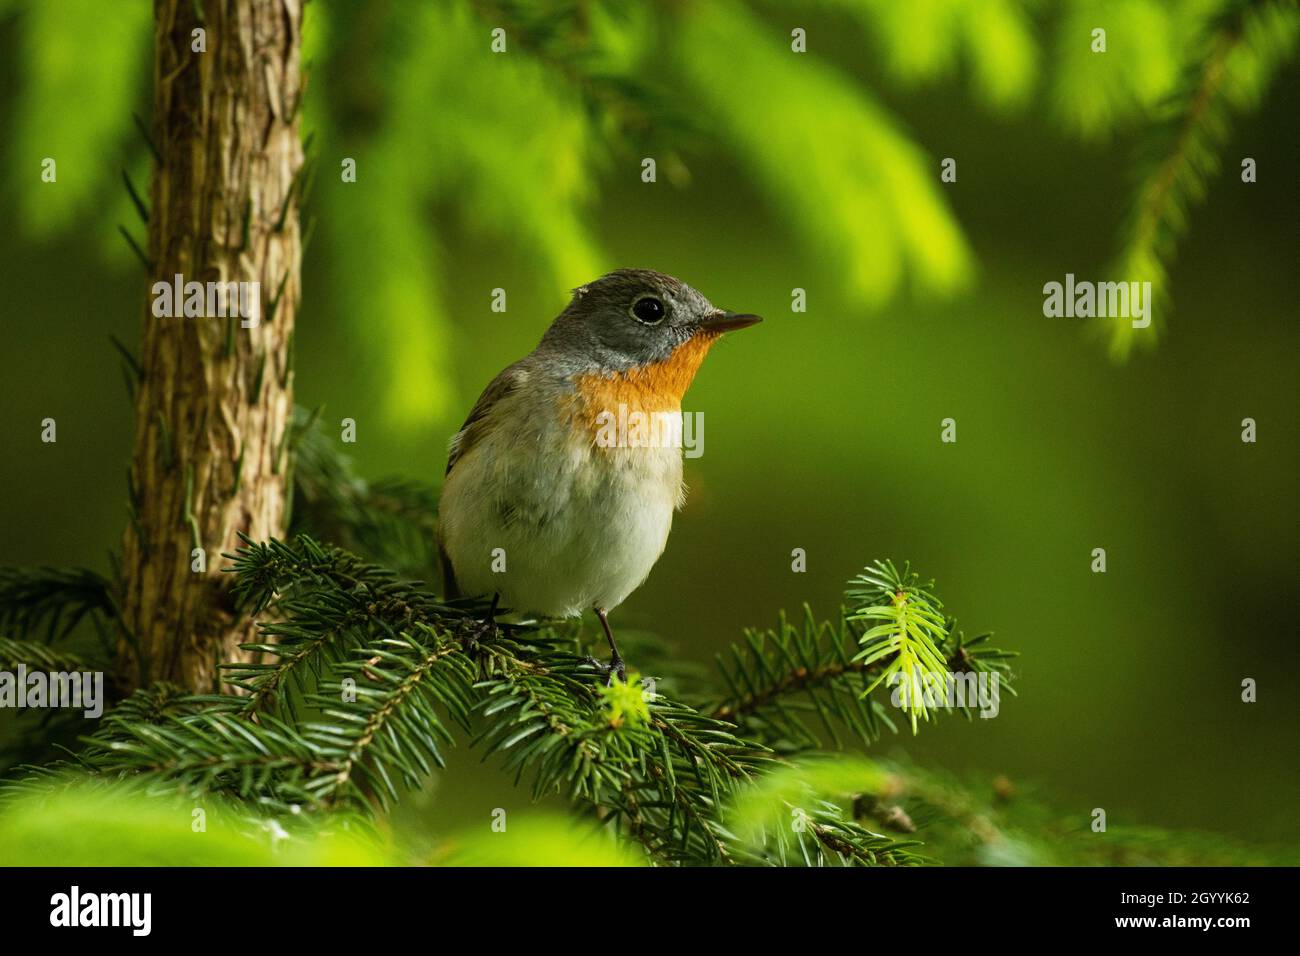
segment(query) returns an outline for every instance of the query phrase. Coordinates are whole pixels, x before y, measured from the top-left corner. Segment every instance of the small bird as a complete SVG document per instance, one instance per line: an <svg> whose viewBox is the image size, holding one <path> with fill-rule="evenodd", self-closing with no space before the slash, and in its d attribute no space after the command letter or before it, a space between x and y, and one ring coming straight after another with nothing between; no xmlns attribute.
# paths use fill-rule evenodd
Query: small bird
<svg viewBox="0 0 1300 956"><path fill-rule="evenodd" d="M449 459L439 507L439 548L448 598L492 596L490 622L500 602L514 611L546 618L579 617L588 607L596 612L611 650L609 677L626 680L625 669L607 615L644 581L665 548L674 512L685 504L680 441L653 443L608 440L610 422L659 415L680 415L682 398L710 348L723 333L756 324L761 317L718 309L692 287L668 275L644 269L620 269L579 288L530 354L506 368L491 381L450 443Z"/></svg>

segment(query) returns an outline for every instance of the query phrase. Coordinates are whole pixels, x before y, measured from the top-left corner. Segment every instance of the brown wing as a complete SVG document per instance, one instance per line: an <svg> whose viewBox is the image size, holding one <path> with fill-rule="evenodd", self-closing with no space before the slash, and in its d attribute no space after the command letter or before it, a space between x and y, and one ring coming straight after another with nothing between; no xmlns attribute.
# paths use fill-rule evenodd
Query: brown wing
<svg viewBox="0 0 1300 956"><path fill-rule="evenodd" d="M496 403L519 388L527 381L528 373L518 362L504 370L490 382L478 399L461 428L451 440L445 476L450 474L457 461L476 444L487 431L490 412ZM438 546L446 599L453 600L462 596L456 581L452 564L440 540Z"/></svg>
<svg viewBox="0 0 1300 956"><path fill-rule="evenodd" d="M528 371L516 362L498 374L481 394L461 428L451 440L446 474L450 474L455 464L485 433L489 414L496 403L522 386L528 380Z"/></svg>

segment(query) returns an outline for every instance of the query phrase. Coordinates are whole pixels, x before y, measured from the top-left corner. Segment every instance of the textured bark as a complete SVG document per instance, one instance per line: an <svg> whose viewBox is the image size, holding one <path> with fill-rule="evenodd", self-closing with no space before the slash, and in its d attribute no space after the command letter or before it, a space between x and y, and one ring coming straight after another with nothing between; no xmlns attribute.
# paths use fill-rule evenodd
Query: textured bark
<svg viewBox="0 0 1300 956"><path fill-rule="evenodd" d="M202 692L216 687L217 665L240 656L238 644L254 639L254 628L234 613L221 553L235 548L240 530L256 539L284 533L288 489L287 437L292 411L291 335L300 291L299 176L303 158L299 135L301 3L294 0L155 0L155 95L152 137L158 153L151 191L148 256L154 268L143 327L130 488L132 514L123 543L121 609L124 632L117 679L127 688L162 678ZM154 317L153 282L191 281L260 282L260 324L244 329L238 317ZM193 30L206 30L206 52L192 52ZM205 550L207 571L192 571L193 548Z"/></svg>

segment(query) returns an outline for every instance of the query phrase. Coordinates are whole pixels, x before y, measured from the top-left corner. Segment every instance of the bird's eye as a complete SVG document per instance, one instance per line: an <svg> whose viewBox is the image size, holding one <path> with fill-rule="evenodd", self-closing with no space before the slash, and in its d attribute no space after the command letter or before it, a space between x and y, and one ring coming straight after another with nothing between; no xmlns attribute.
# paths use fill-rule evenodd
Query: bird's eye
<svg viewBox="0 0 1300 956"><path fill-rule="evenodd" d="M654 325L662 321L666 313L665 306L660 299L650 296L644 296L635 301L631 309L632 316L638 321L648 325Z"/></svg>

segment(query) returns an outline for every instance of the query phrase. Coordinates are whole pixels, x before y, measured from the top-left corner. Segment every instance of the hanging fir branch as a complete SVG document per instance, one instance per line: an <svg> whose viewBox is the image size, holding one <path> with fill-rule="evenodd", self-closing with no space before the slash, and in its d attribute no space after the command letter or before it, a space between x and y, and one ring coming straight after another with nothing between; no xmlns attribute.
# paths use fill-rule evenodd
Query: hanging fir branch
<svg viewBox="0 0 1300 956"><path fill-rule="evenodd" d="M1220 154L1230 131L1232 114L1256 106L1279 68L1291 58L1300 35L1300 9L1293 0L1233 0L1220 14L1209 21L1178 89L1162 105L1141 149L1139 182L1124 245L1112 274L1125 281L1151 282L1150 326L1135 328L1130 321L1103 320L1111 355L1120 360L1127 358L1138 339L1153 345L1169 305L1168 272L1179 240L1189 227L1191 208L1204 198L1209 183L1220 167Z"/></svg>

